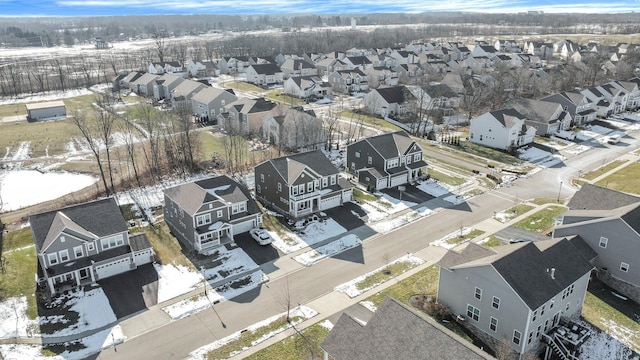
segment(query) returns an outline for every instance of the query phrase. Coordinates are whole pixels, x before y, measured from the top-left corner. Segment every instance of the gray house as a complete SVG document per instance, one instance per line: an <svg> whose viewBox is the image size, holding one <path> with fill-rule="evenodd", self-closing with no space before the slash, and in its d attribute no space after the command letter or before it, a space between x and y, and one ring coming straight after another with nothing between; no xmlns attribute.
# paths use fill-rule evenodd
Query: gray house
<svg viewBox="0 0 640 360"><path fill-rule="evenodd" d="M554 229L553 236L558 237L577 235L597 254L593 263L598 270L598 277L612 287L630 297L636 302L640 302L640 260L638 256L640 252L640 198L608 189L589 184L585 184L574 196L569 203L571 209L563 215Z"/></svg>
<svg viewBox="0 0 640 360"><path fill-rule="evenodd" d="M153 95L156 100L161 100L170 97L173 90L185 80L184 78L176 76L172 74L164 74L156 79L153 85Z"/></svg>
<svg viewBox="0 0 640 360"><path fill-rule="evenodd" d="M205 253L209 250L226 243L232 243L234 235L248 231L253 228L262 226L262 214L256 203L251 197L247 188L226 176L217 176L177 186L164 191L164 219L174 235L183 243L200 253Z"/></svg>
<svg viewBox="0 0 640 360"><path fill-rule="evenodd" d="M225 111L225 107L238 99L232 89L224 89L209 87L203 88L193 95L191 104L193 113L199 120L206 121L215 119L216 115L220 115Z"/></svg>
<svg viewBox="0 0 640 360"><path fill-rule="evenodd" d="M358 181L366 186L371 191L375 191L405 184L419 179L427 174L427 165L423 158L423 149L402 130L394 133L384 134L363 139L347 146L347 169L358 177Z"/></svg>
<svg viewBox="0 0 640 360"><path fill-rule="evenodd" d="M301 153L268 160L254 167L256 196L261 201L273 209L291 218L298 218L341 205L345 202L351 201L353 185L339 176L339 172L327 157L319 149L307 152Z"/></svg>
<svg viewBox="0 0 640 360"><path fill-rule="evenodd" d="M324 352L324 359L345 360L368 360L373 359L384 360L409 359L471 360L494 359L489 354L485 353L432 319L409 308L392 298L387 297L378 308L372 318L363 325L361 321L343 313L321 345Z"/></svg>
<svg viewBox="0 0 640 360"><path fill-rule="evenodd" d="M153 261L155 253L145 234L129 234L127 226L119 207L114 198L107 198L30 216L30 223L38 259L37 280L39 286L46 287L52 295L72 288L94 283L97 281L135 269L139 266Z"/></svg>
<svg viewBox="0 0 640 360"><path fill-rule="evenodd" d="M450 309L466 327L493 348L505 340L514 352L521 354L529 352L537 353L545 346L541 342L563 318L572 318L580 315L592 267L572 242L564 239L511 244L489 249L471 242L461 251L449 250L438 263L440 267L437 301Z"/></svg>

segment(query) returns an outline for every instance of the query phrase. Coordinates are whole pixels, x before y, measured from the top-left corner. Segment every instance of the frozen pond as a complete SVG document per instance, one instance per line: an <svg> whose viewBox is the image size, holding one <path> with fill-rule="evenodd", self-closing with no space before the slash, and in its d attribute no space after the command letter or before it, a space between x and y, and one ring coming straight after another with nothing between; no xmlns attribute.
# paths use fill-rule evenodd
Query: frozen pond
<svg viewBox="0 0 640 360"><path fill-rule="evenodd" d="M42 173L35 170L12 170L10 171L0 171L0 193L2 201L2 211L10 211L54 199L94 184L99 179L89 175L78 174L66 172L48 172Z"/></svg>

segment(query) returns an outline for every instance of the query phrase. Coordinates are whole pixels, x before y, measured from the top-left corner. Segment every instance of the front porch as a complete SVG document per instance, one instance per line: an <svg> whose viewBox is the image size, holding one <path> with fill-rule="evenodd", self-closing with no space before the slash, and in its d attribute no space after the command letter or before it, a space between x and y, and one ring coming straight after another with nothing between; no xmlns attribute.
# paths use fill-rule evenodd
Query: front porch
<svg viewBox="0 0 640 360"><path fill-rule="evenodd" d="M196 229L194 236L196 240L195 243L195 250L201 254L206 253L210 250L224 244L233 243L233 230L230 224L219 221L206 227Z"/></svg>

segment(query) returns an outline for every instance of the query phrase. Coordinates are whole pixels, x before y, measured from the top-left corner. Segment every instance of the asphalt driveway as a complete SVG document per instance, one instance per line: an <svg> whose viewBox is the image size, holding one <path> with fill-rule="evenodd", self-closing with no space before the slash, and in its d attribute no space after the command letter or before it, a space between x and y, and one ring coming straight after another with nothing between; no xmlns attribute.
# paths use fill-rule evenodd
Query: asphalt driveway
<svg viewBox="0 0 640 360"><path fill-rule="evenodd" d="M158 294L158 275L152 264L146 264L132 271L127 272L119 275L98 281L106 295L117 318L119 319L135 313L157 304Z"/></svg>
<svg viewBox="0 0 640 360"><path fill-rule="evenodd" d="M401 194L397 186L389 189L382 190L382 192L396 199L413 202L417 204L420 204L430 200L434 199L435 197L420 190L414 185L408 184L404 184L405 189Z"/></svg>
<svg viewBox="0 0 640 360"><path fill-rule="evenodd" d="M236 243L239 247L243 249L256 264L261 265L279 258L282 254L281 252L271 245L259 245L250 235L248 231L244 233L234 235L234 239Z"/></svg>
<svg viewBox="0 0 640 360"><path fill-rule="evenodd" d="M347 202L342 205L323 211L327 216L337 222L337 223L348 231L352 230L366 224L362 218L368 214L356 203L352 202Z"/></svg>

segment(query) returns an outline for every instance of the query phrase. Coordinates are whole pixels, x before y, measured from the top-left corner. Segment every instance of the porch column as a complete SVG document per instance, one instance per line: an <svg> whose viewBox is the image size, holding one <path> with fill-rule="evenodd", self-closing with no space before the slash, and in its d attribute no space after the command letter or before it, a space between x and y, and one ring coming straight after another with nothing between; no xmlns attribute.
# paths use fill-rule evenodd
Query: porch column
<svg viewBox="0 0 640 360"><path fill-rule="evenodd" d="M96 282L94 274L93 267L90 267L89 270L90 275L92 283L95 283Z"/></svg>
<svg viewBox="0 0 640 360"><path fill-rule="evenodd" d="M53 278L47 278L47 283L48 283L51 295L55 295L55 288L53 282Z"/></svg>
<svg viewBox="0 0 640 360"><path fill-rule="evenodd" d="M76 281L76 286L80 286L80 279L79 270L75 270L73 273Z"/></svg>

